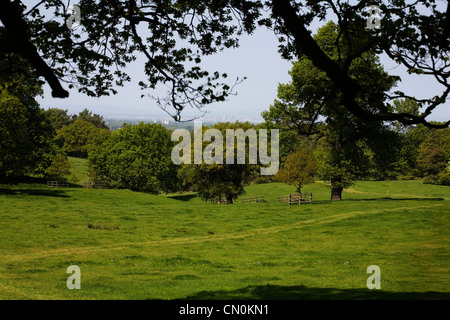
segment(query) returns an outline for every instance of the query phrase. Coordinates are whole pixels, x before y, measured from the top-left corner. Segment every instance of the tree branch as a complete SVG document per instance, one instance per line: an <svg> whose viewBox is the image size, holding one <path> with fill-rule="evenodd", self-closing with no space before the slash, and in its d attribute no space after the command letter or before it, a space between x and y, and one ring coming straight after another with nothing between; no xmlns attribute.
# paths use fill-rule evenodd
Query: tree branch
<svg viewBox="0 0 450 320"><path fill-rule="evenodd" d="M362 107L357 103L356 98L357 93L361 93L362 89L358 84L331 59L325 53L318 45L310 33L305 26L306 24L302 17L298 15L289 0L272 0L272 9L274 16L279 18L284 22L284 27L292 36L295 40L295 47L298 56L305 54L312 62L316 67L324 71L328 76L342 92L342 98L340 102L353 114L362 119L370 121L397 121L403 124L417 124L421 123L430 128L444 128L450 126L450 120L444 124L436 124L428 122L425 118L426 114L419 116L406 113L393 113L388 111L373 113Z"/></svg>
<svg viewBox="0 0 450 320"><path fill-rule="evenodd" d="M6 35L11 45L10 51L19 54L30 62L40 75L44 77L52 89L52 97L65 98L69 96L69 93L62 87L60 82L54 72L45 62L40 56L35 45L31 43L28 34L28 27L26 23L22 18L21 14L11 1L0 1L0 19L5 27L6 31Z"/></svg>

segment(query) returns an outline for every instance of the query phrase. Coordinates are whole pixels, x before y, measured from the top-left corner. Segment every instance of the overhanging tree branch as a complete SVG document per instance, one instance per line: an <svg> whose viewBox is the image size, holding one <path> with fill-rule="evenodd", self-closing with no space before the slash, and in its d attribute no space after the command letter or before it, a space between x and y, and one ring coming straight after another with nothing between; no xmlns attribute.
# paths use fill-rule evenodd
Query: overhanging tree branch
<svg viewBox="0 0 450 320"><path fill-rule="evenodd" d="M52 97L65 98L69 96L69 93L62 87L60 82L53 69L50 68L40 56L35 45L30 42L28 32L28 28L26 23L22 18L21 13L18 9L18 7L8 0L2 0L0 3L0 19L5 27L7 40L10 45L8 49L12 52L19 54L30 62L40 75L44 77L52 89Z"/></svg>
<svg viewBox="0 0 450 320"><path fill-rule="evenodd" d="M281 20L284 27L295 40L295 49L298 56L305 54L313 63L316 67L324 71L328 76L342 92L341 104L345 106L351 113L362 119L372 121L397 121L403 124L423 124L428 127L433 128L442 128L450 126L450 120L443 124L430 123L426 119L428 112L418 116L413 114L405 113L397 113L386 111L375 113L369 111L358 104L356 100L357 94L361 92L362 88L343 70L319 47L310 33L306 28L306 23L301 15L297 14L295 9L289 0L272 0L272 5L273 15ZM428 110L435 108L430 106Z"/></svg>

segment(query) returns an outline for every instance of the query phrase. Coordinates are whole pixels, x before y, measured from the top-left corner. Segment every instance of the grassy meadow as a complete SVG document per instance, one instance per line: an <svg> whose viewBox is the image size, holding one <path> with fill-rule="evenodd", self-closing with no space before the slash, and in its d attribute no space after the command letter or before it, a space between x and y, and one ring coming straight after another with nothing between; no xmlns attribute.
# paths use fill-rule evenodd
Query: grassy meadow
<svg viewBox="0 0 450 320"><path fill-rule="evenodd" d="M450 187L425 185L421 181L358 182L344 193L342 202L331 202L329 187L321 182L305 186L303 192L313 192L313 204L291 205L278 203L277 197L294 191L292 187L277 183L250 185L243 197L264 196L267 202L254 204L237 202L232 205L217 205L204 203L193 193L161 195L157 196L125 190L69 188L49 189L43 184L0 185L0 299L450 299ZM366 268L375 264L381 269L381 290L368 290ZM81 290L68 290L66 268L77 264L81 270ZM79 182L83 180L83 163L78 163Z"/></svg>

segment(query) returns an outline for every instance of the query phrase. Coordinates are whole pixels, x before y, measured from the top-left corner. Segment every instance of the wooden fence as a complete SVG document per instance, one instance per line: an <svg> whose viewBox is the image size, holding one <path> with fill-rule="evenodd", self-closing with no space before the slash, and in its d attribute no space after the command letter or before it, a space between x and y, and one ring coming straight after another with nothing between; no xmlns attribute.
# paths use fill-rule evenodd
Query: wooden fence
<svg viewBox="0 0 450 320"><path fill-rule="evenodd" d="M101 189L105 188L105 185L103 183L99 182L84 182L83 187L86 188L97 188Z"/></svg>
<svg viewBox="0 0 450 320"><path fill-rule="evenodd" d="M259 196L255 197L245 198L240 201L243 203L252 203L265 202L264 197L262 196Z"/></svg>
<svg viewBox="0 0 450 320"><path fill-rule="evenodd" d="M299 205L303 203L312 203L312 193L300 194L296 193L298 194L292 194L281 196L278 197L279 201L280 202L284 203L288 203L289 205L294 204L299 204Z"/></svg>
<svg viewBox="0 0 450 320"><path fill-rule="evenodd" d="M71 184L59 181L47 181L47 187L53 188L56 187L69 187L70 185Z"/></svg>

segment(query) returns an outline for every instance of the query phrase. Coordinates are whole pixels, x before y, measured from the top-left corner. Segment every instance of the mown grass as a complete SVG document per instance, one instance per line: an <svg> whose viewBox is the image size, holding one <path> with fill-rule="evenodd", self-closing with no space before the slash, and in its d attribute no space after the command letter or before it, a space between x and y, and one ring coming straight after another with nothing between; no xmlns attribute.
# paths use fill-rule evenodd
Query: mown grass
<svg viewBox="0 0 450 320"><path fill-rule="evenodd" d="M304 187L303 192L312 192L314 204L290 206L278 203L277 197L294 191L292 187L277 183L253 185L246 188L246 197L263 195L268 202L255 204L212 205L204 203L194 194L149 195L125 190L108 190L73 188L49 189L41 184L0 185L0 299L359 299L450 299L450 188L426 185L419 181L395 181L391 182L358 182L343 194L344 200L340 202L329 201L330 192L326 184L318 182ZM66 268L77 264L81 269L81 290L68 290ZM381 270L381 290L368 290L366 268L377 264Z"/></svg>
<svg viewBox="0 0 450 320"><path fill-rule="evenodd" d="M70 173L62 178L65 178L70 183L83 185L83 183L89 181L88 168L88 163L87 159L78 158L74 157L68 157L69 162L70 166Z"/></svg>

